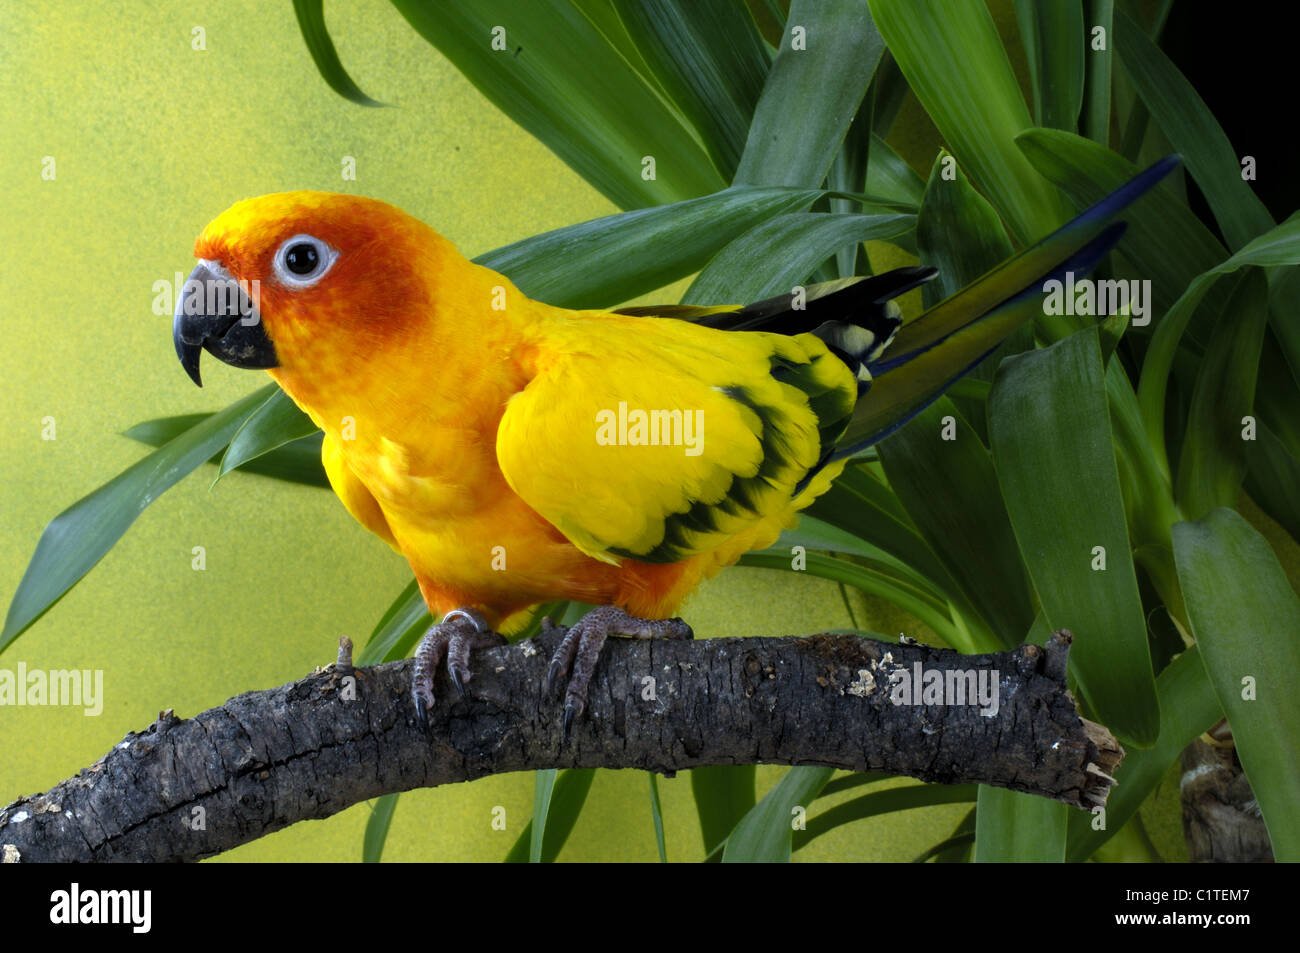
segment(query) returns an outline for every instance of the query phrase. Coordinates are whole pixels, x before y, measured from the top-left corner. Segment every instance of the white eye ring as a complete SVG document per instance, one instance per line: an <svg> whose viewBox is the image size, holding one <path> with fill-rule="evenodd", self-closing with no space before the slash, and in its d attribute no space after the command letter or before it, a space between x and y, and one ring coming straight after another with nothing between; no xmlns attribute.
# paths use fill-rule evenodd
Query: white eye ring
<svg viewBox="0 0 1300 953"><path fill-rule="evenodd" d="M313 286L328 272L339 256L339 252L324 241L304 233L295 235L285 240L277 250L273 260L273 269L278 280L284 285L291 288L300 289ZM289 269L287 259L289 251L295 247L303 244L310 245L316 256L316 265L313 271L303 274L299 274Z"/></svg>

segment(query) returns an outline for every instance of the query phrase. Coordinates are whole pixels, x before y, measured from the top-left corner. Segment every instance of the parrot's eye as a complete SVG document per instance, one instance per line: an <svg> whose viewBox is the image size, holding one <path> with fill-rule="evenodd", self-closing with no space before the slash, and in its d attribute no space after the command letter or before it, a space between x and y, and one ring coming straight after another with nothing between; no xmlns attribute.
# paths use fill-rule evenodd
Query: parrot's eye
<svg viewBox="0 0 1300 953"><path fill-rule="evenodd" d="M316 270L319 264L319 256L314 245L304 242L300 242L290 247L287 251L285 257L285 263L288 270L299 276L307 276Z"/></svg>
<svg viewBox="0 0 1300 953"><path fill-rule="evenodd" d="M283 242L275 254L274 267L276 275L283 284L295 288L304 288L315 284L330 268L338 256L338 252L326 243L310 235L300 234L292 237Z"/></svg>

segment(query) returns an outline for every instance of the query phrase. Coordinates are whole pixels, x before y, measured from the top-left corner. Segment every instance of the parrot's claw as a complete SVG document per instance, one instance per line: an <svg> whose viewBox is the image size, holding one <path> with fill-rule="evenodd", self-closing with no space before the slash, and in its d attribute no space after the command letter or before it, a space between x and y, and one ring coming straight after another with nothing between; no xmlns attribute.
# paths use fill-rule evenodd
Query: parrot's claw
<svg viewBox="0 0 1300 953"><path fill-rule="evenodd" d="M562 665L558 659L553 658L548 669L544 684L544 689L546 693L550 693L554 684L562 671Z"/></svg>
<svg viewBox="0 0 1300 953"><path fill-rule="evenodd" d="M442 621L431 626L416 649L413 675L412 692L416 716L422 727L428 728L429 715L436 703L433 687L434 676L445 655L450 679L460 698L465 698L465 686L470 680L469 654L472 649L505 644L505 639L490 629L481 615L470 609L457 609L447 614Z"/></svg>
<svg viewBox="0 0 1300 953"><path fill-rule="evenodd" d="M428 729L428 713L436 702L431 688L417 683L413 687L413 697L417 719L422 729Z"/></svg>
<svg viewBox="0 0 1300 953"><path fill-rule="evenodd" d="M693 630L680 618L649 620L633 617L617 606L604 606L590 611L569 629L554 654L547 673L546 686L548 690L560 678L572 672L565 695L565 709L563 719L563 733L567 741L572 723L584 713L588 688L602 648L608 637L614 635L643 639L694 639Z"/></svg>

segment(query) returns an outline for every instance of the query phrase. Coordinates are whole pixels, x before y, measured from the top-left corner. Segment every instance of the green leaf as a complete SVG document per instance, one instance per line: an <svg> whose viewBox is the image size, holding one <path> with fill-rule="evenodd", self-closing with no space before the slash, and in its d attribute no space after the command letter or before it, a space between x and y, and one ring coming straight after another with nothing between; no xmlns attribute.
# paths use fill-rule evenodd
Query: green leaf
<svg viewBox="0 0 1300 953"><path fill-rule="evenodd" d="M657 775L653 772L646 772L648 780L651 814L655 830L656 842L660 863L667 863L665 838Z"/></svg>
<svg viewBox="0 0 1300 953"><path fill-rule="evenodd" d="M793 557L793 547L801 546L808 550L815 550L861 557L864 562L930 593L937 603L948 597L929 579L879 546L804 512L800 514L797 528L783 531L775 545L761 552Z"/></svg>
<svg viewBox="0 0 1300 953"><path fill-rule="evenodd" d="M1293 411L1300 403L1300 387L1290 374L1284 357L1276 346L1275 340L1270 340L1261 359L1259 387L1257 394L1257 403L1268 421L1268 425L1293 457L1300 459L1300 415Z"/></svg>
<svg viewBox="0 0 1300 953"><path fill-rule="evenodd" d="M852 547L837 551L857 556L851 561L818 554L799 553L797 561L793 546L806 544L799 541L797 531L787 539L780 539L773 547L744 554L740 565L806 573L865 590L926 614L919 617L927 620L933 613L941 625L951 626L946 599L928 580L894 558L863 541Z"/></svg>
<svg viewBox="0 0 1300 953"><path fill-rule="evenodd" d="M779 783L741 819L727 839L722 858L724 863L763 862L789 862L791 857L792 819L797 808L808 809L834 773L833 767L797 766L789 769Z"/></svg>
<svg viewBox="0 0 1300 953"><path fill-rule="evenodd" d="M944 141L977 189L991 202L1017 241L1024 244L1052 230L1066 219L1066 208L1059 193L1035 173L1013 142L1016 134L1033 125L989 11L982 0L871 0L875 22L918 99L936 125Z"/></svg>
<svg viewBox="0 0 1300 953"><path fill-rule="evenodd" d="M1270 228L1250 241L1217 269L1222 274L1248 264L1266 267L1282 267L1300 264L1300 212L1296 212L1280 224Z"/></svg>
<svg viewBox="0 0 1300 953"><path fill-rule="evenodd" d="M1161 715L1159 735L1155 744L1148 749L1128 750L1116 774L1119 783L1112 788L1103 811L1070 811L1068 823L1067 860L1074 863L1086 860L1129 822L1191 741L1214 725L1222 716L1196 646L1191 646L1164 669L1157 680L1157 691Z"/></svg>
<svg viewBox="0 0 1300 953"><path fill-rule="evenodd" d="M903 76L903 71L898 68L898 63L889 51L889 47L885 47L884 55L880 57L880 65L876 67L876 74L871 81L871 115L872 149L876 138L888 136L908 94L907 81Z"/></svg>
<svg viewBox="0 0 1300 953"><path fill-rule="evenodd" d="M642 208L716 192L726 184L684 122L581 10L565 0L459 0L455 3L433 4L416 0L393 0L395 6L417 32L449 59L480 92L620 208ZM655 177L643 177L643 157L654 157ZM493 49L497 38L506 49Z"/></svg>
<svg viewBox="0 0 1300 953"><path fill-rule="evenodd" d="M755 765L708 766L691 769L690 775L692 792L700 822L706 855L723 844L736 825L756 804Z"/></svg>
<svg viewBox="0 0 1300 953"><path fill-rule="evenodd" d="M1002 788L980 785L978 790L974 858L977 863L1029 862L1034 863L1061 863L1065 857L1068 814L1070 810L1065 804L1050 799Z"/></svg>
<svg viewBox="0 0 1300 953"><path fill-rule="evenodd" d="M1191 627L1216 696L1228 720L1241 763L1262 812L1277 862L1300 861L1300 762L1293 754L1300 750L1300 706L1296 706L1293 682L1300 667L1300 601L1267 541L1236 512L1220 507L1198 522L1177 523L1173 530L1174 553Z"/></svg>
<svg viewBox="0 0 1300 953"><path fill-rule="evenodd" d="M558 769L544 769L535 772L535 784L534 807L531 825L529 847L529 863L540 863L543 851L543 842L550 805Z"/></svg>
<svg viewBox="0 0 1300 953"><path fill-rule="evenodd" d="M321 461L321 446L323 434L317 431L249 461L240 468L242 472L265 476L289 482L323 488L330 486ZM149 420L139 423L124 431L122 435L154 447L162 446L176 436L212 416L211 414L191 414ZM224 456L224 452L218 452L208 459L208 463L219 466Z"/></svg>
<svg viewBox="0 0 1300 953"><path fill-rule="evenodd" d="M990 456L974 431L947 398L941 398L894 434L879 443L880 458L892 486L922 534L964 594L992 629L997 644L976 646L976 651L995 651L1016 646L1034 620L1033 597Z"/></svg>
<svg viewBox="0 0 1300 953"><path fill-rule="evenodd" d="M743 0L756 26L759 30L765 42L773 47L779 46L782 40L782 33L785 16L784 10L779 7L777 0ZM789 4L785 2L784 7L788 8Z"/></svg>
<svg viewBox="0 0 1300 953"><path fill-rule="evenodd" d="M804 513L865 541L901 561L951 599L960 598L960 590L927 543L923 540L893 490L860 468L851 466L838 478L829 491L817 499Z"/></svg>
<svg viewBox="0 0 1300 953"><path fill-rule="evenodd" d="M1237 249L1275 224L1267 210L1242 177L1238 157L1212 113L1191 85L1167 56L1126 14L1121 11L1115 16L1114 29L1115 52L1134 86L1172 146L1183 158L1187 168L1208 202L1230 248Z"/></svg>
<svg viewBox="0 0 1300 953"><path fill-rule="evenodd" d="M160 495L226 445L250 413L269 396L274 385L267 385L201 422L135 464L55 517L44 531L10 605L0 640L1 652L64 596L117 542L143 510Z"/></svg>
<svg viewBox="0 0 1300 953"><path fill-rule="evenodd" d="M651 69L628 30L614 3L609 0L570 0L573 4L590 21L592 25L642 79L648 83L666 100L668 95L660 80Z"/></svg>
<svg viewBox="0 0 1300 953"><path fill-rule="evenodd" d="M385 794L378 798L367 821L364 837L362 859L364 863L380 863L394 812L399 798L399 793Z"/></svg>
<svg viewBox="0 0 1300 953"><path fill-rule="evenodd" d="M872 119L873 97L869 92L863 99L827 174L826 186L829 191L842 194L830 198L828 203L830 212L839 214L852 212L856 201L843 196L847 194L860 193L865 189L872 136ZM835 254L834 277L843 278L871 273L864 245L859 244L841 248ZM906 238L900 238L895 240L899 247L910 244Z"/></svg>
<svg viewBox="0 0 1300 953"><path fill-rule="evenodd" d="M867 576L854 576L849 585L872 587L867 591L885 596L914 611L918 609L943 638L959 638L957 644L974 646L989 636L978 613L912 524L893 491L858 468L849 467L828 491L801 515L800 528L784 534L772 549L754 555L764 567L782 569L790 568L790 545L861 556ZM811 570L816 576L828 571L837 582L846 584L841 559L826 563L815 560ZM958 611L967 622L968 633L954 623L952 611Z"/></svg>
<svg viewBox="0 0 1300 953"><path fill-rule="evenodd" d="M360 667L375 665L382 662L405 658L418 639L429 627L433 621L416 582L413 578L382 616L356 660L356 665Z"/></svg>
<svg viewBox="0 0 1300 953"><path fill-rule="evenodd" d="M1177 478L1177 499L1186 518L1199 518L1214 507L1234 504L1246 473L1247 441L1243 439L1244 419L1252 413L1258 368L1268 317L1268 288L1262 272L1252 267L1237 287L1224 318L1218 325L1199 370L1191 400Z"/></svg>
<svg viewBox="0 0 1300 953"><path fill-rule="evenodd" d="M323 0L293 0L294 11L306 46L321 76L336 93L353 102L366 106L383 106L384 104L372 99L362 92L343 67L325 25L323 11Z"/></svg>
<svg viewBox="0 0 1300 953"><path fill-rule="evenodd" d="M671 283L700 269L718 250L770 217L807 206L821 194L818 190L773 188L732 188L713 195L661 207L616 214L535 236L482 255L475 262L507 275L527 296L563 307L599 308L611 306Z"/></svg>
<svg viewBox="0 0 1300 953"><path fill-rule="evenodd" d="M955 167L953 179L944 178L946 151L941 150L932 167L916 223L918 252L921 264L934 266L940 271L936 279L922 286L927 309L956 293L1011 256L1013 249L995 210L972 186L960 167Z"/></svg>
<svg viewBox="0 0 1300 953"><path fill-rule="evenodd" d="M804 569L798 571L839 582L888 600L909 613L933 630L947 644L966 653L982 651L973 644L969 635L953 623L947 604L936 600L928 587L918 587L894 575L884 567L863 565L815 553L808 553L804 558ZM791 557L788 552L761 551L745 553L736 564L751 567L792 571Z"/></svg>
<svg viewBox="0 0 1300 953"><path fill-rule="evenodd" d="M1184 332L1197 306L1219 277L1249 265L1266 266L1291 265L1300 263L1300 212L1250 242L1222 263L1196 277L1157 325L1144 359L1138 390L1138 397L1149 438L1164 464L1164 471L1169 473L1164 440L1164 415L1169 376Z"/></svg>
<svg viewBox="0 0 1300 953"><path fill-rule="evenodd" d="M162 446L179 435L191 429L211 417L212 413L198 413L151 419L138 423L124 431L122 435L154 447Z"/></svg>
<svg viewBox="0 0 1300 953"><path fill-rule="evenodd" d="M1294 489L1300 486L1300 463L1271 429L1259 420L1256 439L1247 443L1247 459L1248 471L1245 487L1251 497L1296 540L1300 542L1300 499Z"/></svg>
<svg viewBox="0 0 1300 953"><path fill-rule="evenodd" d="M792 288L807 279L819 265L838 250L869 240L889 240L914 229L916 220L912 215L868 215L813 213L793 213L772 218L758 225L723 248L698 276L682 299L684 303L709 304L755 301L791 292Z"/></svg>
<svg viewBox="0 0 1300 953"><path fill-rule="evenodd" d="M1111 84L1113 0L1086 0L1085 63L1085 94L1083 124L1083 132L1090 139L1105 147L1109 141ZM1104 49L1093 48L1093 33L1099 26L1104 32L1099 35L1104 37Z"/></svg>
<svg viewBox="0 0 1300 953"><path fill-rule="evenodd" d="M909 206L914 209L919 207L927 184L896 151L878 135L873 134L870 147L865 188L866 193L891 199Z"/></svg>
<svg viewBox="0 0 1300 953"><path fill-rule="evenodd" d="M250 415L230 442L220 465L217 480L229 472L290 443L317 433L320 428L277 386L268 399Z"/></svg>
<svg viewBox="0 0 1300 953"><path fill-rule="evenodd" d="M769 55L747 9L732 0L614 0L614 5L648 67L678 109L686 116L700 137L724 180L731 181L744 148L749 126L769 68Z"/></svg>
<svg viewBox="0 0 1300 953"><path fill-rule="evenodd" d="M1163 470L1143 427L1137 397L1121 362L1111 361L1106 368L1106 385L1115 450L1134 550L1156 545L1167 552L1170 527L1179 519L1169 475ZM1172 553L1168 551L1165 570L1172 575Z"/></svg>
<svg viewBox="0 0 1300 953"><path fill-rule="evenodd" d="M1028 64L1033 92L1035 121L1039 126L1075 131L1082 107L1084 86L1084 26L1081 0L1055 0L1046 4L1035 0L1016 0L1015 7Z"/></svg>
<svg viewBox="0 0 1300 953"><path fill-rule="evenodd" d="M1090 858L1093 862L1114 864L1119 863L1159 863L1163 860L1147 832L1140 813L1118 830L1112 838Z"/></svg>
<svg viewBox="0 0 1300 953"><path fill-rule="evenodd" d="M806 830L794 832L793 849L800 850L817 837L839 826L870 817L921 807L953 803L975 802L978 786L973 784L948 785L921 784L898 787L869 793L830 809L808 820ZM787 812L785 825L789 826L789 816Z"/></svg>
<svg viewBox="0 0 1300 953"><path fill-rule="evenodd" d="M1048 348L1005 359L990 395L990 435L998 477L1020 548L1050 628L1069 628L1075 636L1069 662L1083 692L1102 722L1126 743L1147 748L1158 736L1159 720L1145 620L1132 559L1114 450L1097 331L1087 328ZM1098 547L1104 547L1105 569L1094 570Z"/></svg>
<svg viewBox="0 0 1300 953"><path fill-rule="evenodd" d="M813 187L821 185L868 88L885 47L874 26L866 0L793 0L780 49L773 63L749 128L747 143L733 182L739 184ZM793 34L801 30L802 42Z"/></svg>
<svg viewBox="0 0 1300 953"><path fill-rule="evenodd" d="M568 769L560 773L554 784L546 814L546 822L539 859L540 863L554 863L572 831L588 795L596 769ZM532 842L534 822L530 820L504 860L508 863L529 862Z"/></svg>

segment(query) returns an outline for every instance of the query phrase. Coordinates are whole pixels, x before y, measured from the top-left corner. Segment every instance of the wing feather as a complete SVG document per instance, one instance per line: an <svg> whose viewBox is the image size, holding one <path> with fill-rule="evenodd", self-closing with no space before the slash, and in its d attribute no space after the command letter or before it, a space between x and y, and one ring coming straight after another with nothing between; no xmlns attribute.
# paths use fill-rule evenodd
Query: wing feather
<svg viewBox="0 0 1300 953"><path fill-rule="evenodd" d="M498 429L496 458L513 491L587 554L613 563L622 558L669 564L715 549L757 523L787 511L805 476L822 462L851 415L857 388L852 373L816 336L723 332L671 319L602 316L556 332L540 373L509 402ZM637 431L638 411L650 425Z"/></svg>

